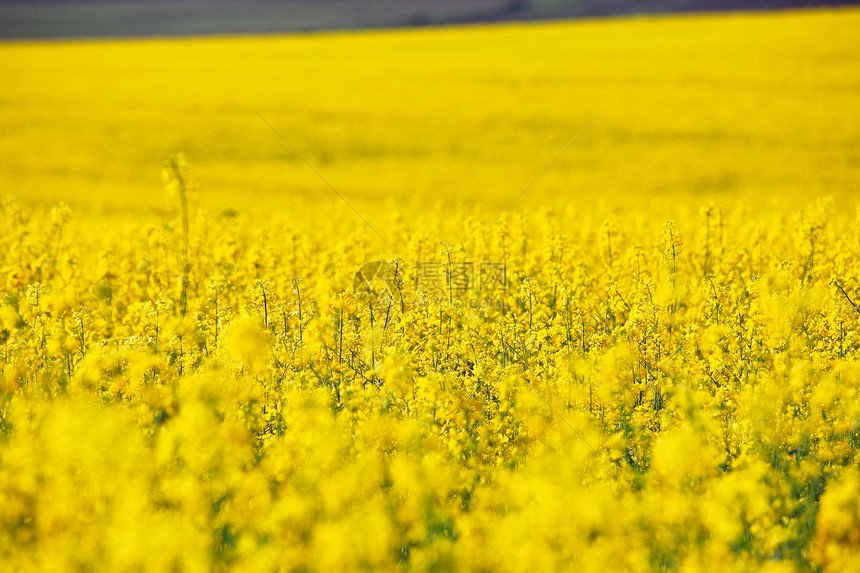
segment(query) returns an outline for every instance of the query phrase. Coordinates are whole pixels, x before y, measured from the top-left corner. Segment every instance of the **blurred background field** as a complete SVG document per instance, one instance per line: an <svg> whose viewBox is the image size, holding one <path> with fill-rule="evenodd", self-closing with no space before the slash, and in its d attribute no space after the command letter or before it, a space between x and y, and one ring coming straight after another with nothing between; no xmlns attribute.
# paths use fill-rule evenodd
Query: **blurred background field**
<svg viewBox="0 0 860 573"><path fill-rule="evenodd" d="M0 46L0 191L34 206L66 201L78 214L156 214L167 208L158 173L167 154L182 150L194 165L202 206L219 211L294 213L304 220L320 216L319 206L350 211L260 118L264 119L300 152L371 224L384 226L392 210L413 213L451 201L481 206L489 219L506 206L596 118L601 117L525 195L518 205L633 205L667 215L690 198L694 209L712 199L723 204L740 199L761 205L829 194L854 206L860 163L860 10L841 10L681 16L380 31L318 33L295 36L6 42Z"/></svg>

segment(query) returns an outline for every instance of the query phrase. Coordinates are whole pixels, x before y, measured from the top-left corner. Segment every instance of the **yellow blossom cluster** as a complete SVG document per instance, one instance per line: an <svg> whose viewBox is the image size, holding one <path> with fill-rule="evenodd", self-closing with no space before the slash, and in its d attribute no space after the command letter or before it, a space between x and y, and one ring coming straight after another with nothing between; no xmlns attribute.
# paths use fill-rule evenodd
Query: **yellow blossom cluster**
<svg viewBox="0 0 860 573"><path fill-rule="evenodd" d="M131 226L106 237L82 233L72 211L62 203L46 212L5 199L0 210L2 292L0 315L0 560L8 570L251 571L407 570L412 571L703 570L848 571L860 564L860 395L860 273L855 254L860 225L825 199L796 211L751 213L741 205L706 205L688 220L660 222L626 210L599 222L566 210L522 210L455 245L403 233L391 245L401 256L368 264L353 237L333 238L324 227L299 234L276 220L264 226L243 216L209 214L188 202L189 177L183 156L168 160L165 181L180 209L159 224ZM467 222L473 215L461 209L445 215Z"/></svg>
<svg viewBox="0 0 860 573"><path fill-rule="evenodd" d="M0 465L0 572L225 572L440 571L487 573L523 571L860 571L860 265L858 49L859 10L837 9L262 37L16 42L0 44Z"/></svg>

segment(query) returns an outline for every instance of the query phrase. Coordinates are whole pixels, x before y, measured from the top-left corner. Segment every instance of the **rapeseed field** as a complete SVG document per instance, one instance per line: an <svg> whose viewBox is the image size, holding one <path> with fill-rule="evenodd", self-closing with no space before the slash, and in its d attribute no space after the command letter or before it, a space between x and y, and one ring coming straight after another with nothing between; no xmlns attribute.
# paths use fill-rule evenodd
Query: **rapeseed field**
<svg viewBox="0 0 860 573"><path fill-rule="evenodd" d="M274 37L0 44L0 277L0 569L11 571L860 571L860 155L860 11L842 10L698 16Z"/></svg>

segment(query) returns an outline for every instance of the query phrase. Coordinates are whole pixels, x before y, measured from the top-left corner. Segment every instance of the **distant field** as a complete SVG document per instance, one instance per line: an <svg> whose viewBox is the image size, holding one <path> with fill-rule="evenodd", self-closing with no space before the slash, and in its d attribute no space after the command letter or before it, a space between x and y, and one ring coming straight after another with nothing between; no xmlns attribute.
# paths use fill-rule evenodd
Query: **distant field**
<svg viewBox="0 0 860 573"><path fill-rule="evenodd" d="M496 206L508 203L602 112L603 116L522 200L533 203L595 200L624 203L631 197L752 199L817 194L851 195L860 174L860 49L855 32L860 26L860 10L677 17L275 37L5 43L0 48L0 189L34 205L64 200L83 213L98 206L121 211L162 209L158 172L166 154L183 150L195 166L205 206L243 210L296 205L298 200L337 199L256 114L261 114L348 199L376 212L384 199L402 204L417 197L474 201Z"/></svg>

